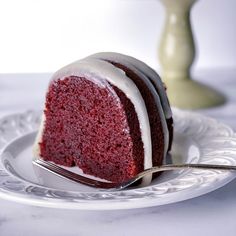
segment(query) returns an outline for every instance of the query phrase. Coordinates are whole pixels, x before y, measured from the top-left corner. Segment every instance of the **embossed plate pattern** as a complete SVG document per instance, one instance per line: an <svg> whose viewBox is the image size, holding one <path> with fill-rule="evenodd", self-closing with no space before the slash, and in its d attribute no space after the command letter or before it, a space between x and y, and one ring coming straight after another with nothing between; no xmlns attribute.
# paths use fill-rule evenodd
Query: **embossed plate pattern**
<svg viewBox="0 0 236 236"><path fill-rule="evenodd" d="M114 192L95 189L85 190L81 191L77 189L73 191L60 188L46 186L21 177L8 162L6 150L12 150L13 153L20 148L14 149L15 141L19 141L24 137L28 135L34 137L33 133L37 130L40 120L41 112L31 111L20 114L10 115L0 120L0 150L1 154L0 169L0 197L6 199L32 205L60 208L73 209L101 210L124 209L147 207L167 204L192 198L212 191L224 185L236 177L236 173L232 172L220 171L193 170L185 171L173 176L165 181L155 183L147 187L131 189ZM174 109L175 136L181 135L192 141L189 145L188 152L197 147L200 156L195 161L201 163L208 163L236 165L236 134L227 126L214 120L195 113L182 111ZM16 159L17 155L15 152L16 157L13 154L12 160ZM23 152L24 146L20 146Z"/></svg>

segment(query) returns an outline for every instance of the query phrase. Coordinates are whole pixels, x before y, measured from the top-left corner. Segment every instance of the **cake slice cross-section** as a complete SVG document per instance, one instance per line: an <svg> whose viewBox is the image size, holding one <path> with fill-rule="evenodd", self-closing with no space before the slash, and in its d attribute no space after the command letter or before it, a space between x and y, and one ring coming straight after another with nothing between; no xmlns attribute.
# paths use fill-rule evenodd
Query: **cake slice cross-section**
<svg viewBox="0 0 236 236"><path fill-rule="evenodd" d="M172 140L172 116L165 90L158 75L144 63L126 55L114 53L96 54L63 67L52 76L46 95L45 107L41 124L34 146L34 156L59 165L71 167L78 166L86 174L115 183L121 183L136 175L142 171L156 165L161 165L167 153L170 149ZM149 185L152 179L152 174L142 179L142 185ZM159 79L157 87L152 80L155 76Z"/></svg>

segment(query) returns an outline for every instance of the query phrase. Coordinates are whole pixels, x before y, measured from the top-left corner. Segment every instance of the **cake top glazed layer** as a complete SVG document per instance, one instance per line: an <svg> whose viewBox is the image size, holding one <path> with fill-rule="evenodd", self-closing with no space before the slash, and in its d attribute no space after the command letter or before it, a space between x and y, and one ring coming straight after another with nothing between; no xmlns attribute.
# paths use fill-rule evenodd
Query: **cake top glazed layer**
<svg viewBox="0 0 236 236"><path fill-rule="evenodd" d="M144 170L153 166L153 148L157 143L153 147L153 128L155 126L151 121L160 123L156 133L163 134L159 138L164 140L162 146L158 145L158 149L162 149L162 160L168 151L169 139L169 133L167 123L167 119L171 119L172 115L166 95L165 89L157 73L145 64L134 58L124 55L116 53L98 53L72 63L55 72L51 79L49 87L53 85L55 87L56 84L64 84L59 81L67 80L71 78L75 81L83 78L101 88L109 89L111 85L117 87L130 100L134 107L138 119L144 153L143 162ZM40 151L37 145L41 142L47 120L44 116L36 142L36 147L37 155L40 155ZM158 117L155 121L155 113L150 112L150 103L147 103L147 96L150 100L150 95L152 98L151 103L155 104L155 111ZM143 185L148 185L151 181L152 175L146 177L142 180ZM114 89L110 88L110 94L119 101L120 99ZM138 78L135 80L141 80L141 84L130 77L129 76L133 74ZM146 89L146 98L143 97L144 94L143 85ZM133 72L129 75L127 69ZM154 139L159 139L157 135ZM142 95L140 89L141 87Z"/></svg>

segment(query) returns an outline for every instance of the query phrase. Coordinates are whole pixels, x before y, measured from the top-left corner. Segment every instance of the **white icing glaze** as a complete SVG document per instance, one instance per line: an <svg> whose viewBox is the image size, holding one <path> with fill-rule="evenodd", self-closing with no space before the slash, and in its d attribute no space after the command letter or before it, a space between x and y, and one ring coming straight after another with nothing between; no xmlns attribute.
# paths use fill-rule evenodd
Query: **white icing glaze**
<svg viewBox="0 0 236 236"><path fill-rule="evenodd" d="M104 53L96 54L91 56L97 58L96 55L98 55L98 58L118 63L130 69L143 80L148 87L150 91L153 95L155 99L155 102L157 106L161 121L163 129L164 137L164 159L168 150L169 140L169 132L166 121L159 95L150 81L143 72L139 70L132 64L133 60L130 63L130 57L120 54L110 52L112 53ZM146 169L145 166L145 159L144 162L144 169Z"/></svg>
<svg viewBox="0 0 236 236"><path fill-rule="evenodd" d="M111 57L114 59L124 60L129 62L135 67L148 77L156 86L158 90L158 94L160 95L161 104L162 104L166 119L167 118L168 119L172 117L172 111L171 111L167 96L161 80L157 73L151 68L143 62L137 59L130 56L125 55L117 53L111 52L103 52L95 54L94 54L89 57L102 58L106 58Z"/></svg>
<svg viewBox="0 0 236 236"><path fill-rule="evenodd" d="M146 108L145 103L139 90L131 79L127 77L124 71L103 60L98 59L94 58L88 58L81 60L77 61L63 68L58 71L53 75L52 80L62 79L69 76L73 76L84 77L90 79L95 80L100 83L100 87L104 85L104 83L100 81L106 80L118 88L126 94L133 104L137 113L138 119L140 124L140 128L142 136L142 140L144 147L144 168L147 169L152 167L152 151L151 134L148 114ZM146 185L150 184L152 178L152 174L143 178L142 185Z"/></svg>

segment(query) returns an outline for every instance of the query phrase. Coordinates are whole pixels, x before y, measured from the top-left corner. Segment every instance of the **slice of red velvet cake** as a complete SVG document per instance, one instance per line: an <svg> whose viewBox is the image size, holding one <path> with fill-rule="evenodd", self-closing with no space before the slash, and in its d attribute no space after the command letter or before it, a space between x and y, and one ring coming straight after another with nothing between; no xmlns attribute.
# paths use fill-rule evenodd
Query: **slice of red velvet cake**
<svg viewBox="0 0 236 236"><path fill-rule="evenodd" d="M162 164L164 158L171 146L173 131L173 123L171 111L163 84L156 72L139 60L128 56L116 53L98 53L69 65L56 72L51 79L46 96L45 109L40 129L35 142L35 156L65 166L77 166L82 169L84 173L110 181L120 183L134 176L145 169ZM146 185L151 182L152 176L148 176L143 179L142 184Z"/></svg>

